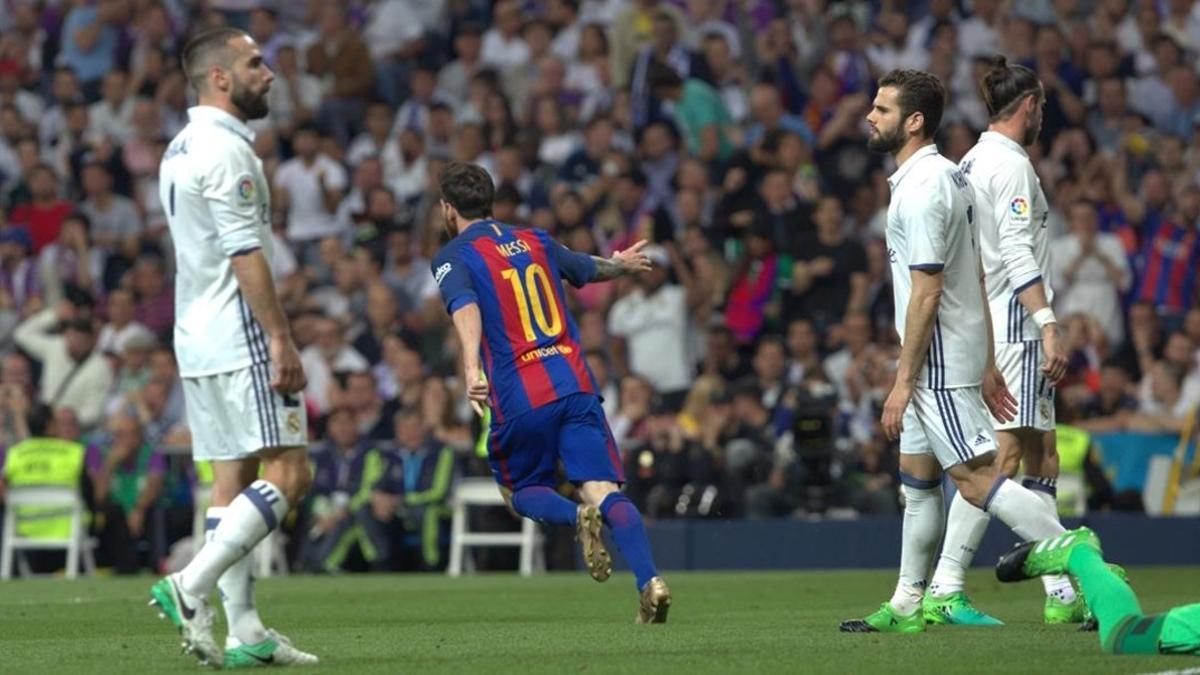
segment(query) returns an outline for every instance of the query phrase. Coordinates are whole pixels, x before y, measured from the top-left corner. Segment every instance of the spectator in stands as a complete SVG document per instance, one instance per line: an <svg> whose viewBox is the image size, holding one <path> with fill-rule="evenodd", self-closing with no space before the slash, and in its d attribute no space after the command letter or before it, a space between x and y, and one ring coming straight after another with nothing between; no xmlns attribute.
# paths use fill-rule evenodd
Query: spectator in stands
<svg viewBox="0 0 1200 675"><path fill-rule="evenodd" d="M342 166L320 151L320 138L316 126L300 125L293 134L294 157L280 164L274 178L273 208L286 214L288 240L302 252L309 248L320 238L341 235L341 227L334 217L348 184L348 178Z"/></svg>
<svg viewBox="0 0 1200 675"><path fill-rule="evenodd" d="M493 27L483 35L481 58L483 63L503 71L528 65L530 53L527 45L521 35L522 22L520 5L514 0L501 0L493 6Z"/></svg>
<svg viewBox="0 0 1200 675"><path fill-rule="evenodd" d="M22 229L10 228L0 231L0 308L12 310L19 318L26 318L43 307L43 293L40 279L35 262L31 255L31 243L29 235Z"/></svg>
<svg viewBox="0 0 1200 675"><path fill-rule="evenodd" d="M120 354L124 352L126 343L135 339L154 341L154 333L148 327L136 320L136 307L135 296L131 290L117 288L108 295L105 306L108 320L101 329L96 347L103 353Z"/></svg>
<svg viewBox="0 0 1200 675"><path fill-rule="evenodd" d="M353 412L346 407L331 409L325 419L326 439L313 454L314 472L310 511L301 553L305 568L314 572L335 572L342 568L353 549L357 549L361 557L372 569L387 570L391 542L384 526L374 518L372 511L372 490L383 476L389 462L383 451L370 440L359 434Z"/></svg>
<svg viewBox="0 0 1200 675"><path fill-rule="evenodd" d="M1183 312L1192 307L1200 279L1195 272L1200 265L1200 237L1195 230L1200 219L1200 187L1194 184L1187 187L1179 197L1174 213L1154 229L1145 231L1143 235L1142 266L1134 287L1134 298L1149 303L1166 318L1181 319Z"/></svg>
<svg viewBox="0 0 1200 675"><path fill-rule="evenodd" d="M395 400L384 401L380 396L374 375L370 371L350 372L345 379L345 386L341 402L352 411L360 434L366 438L376 441L395 440L395 427L393 423L393 417L400 408Z"/></svg>
<svg viewBox="0 0 1200 675"><path fill-rule="evenodd" d="M377 485L372 495L372 512L375 519L385 524L395 520L398 532L393 530L393 568L405 571L433 571L443 568L447 526L451 510L449 504L450 488L454 474L454 450L441 443L425 430L419 412L406 410L395 415L394 430L396 449L388 469Z"/></svg>
<svg viewBox="0 0 1200 675"><path fill-rule="evenodd" d="M96 139L107 139L115 145L121 145L131 137L133 130L133 116L135 101L133 97L129 95L127 74L121 70L113 70L103 75L102 99L90 106L89 113L89 134Z"/></svg>
<svg viewBox="0 0 1200 675"><path fill-rule="evenodd" d="M37 164L27 174L30 197L29 201L16 207L10 212L9 221L10 225L21 227L29 233L34 254L38 254L59 236L63 221L72 210L71 204L60 198L58 178L51 167L45 164Z"/></svg>
<svg viewBox="0 0 1200 675"><path fill-rule="evenodd" d="M109 164L97 155L91 155L84 158L82 173L82 186L85 198L80 206L82 213L87 216L90 224L89 232L94 244L112 249L125 241L139 237L145 228L135 204L130 198L114 192L113 174Z"/></svg>
<svg viewBox="0 0 1200 675"><path fill-rule="evenodd" d="M101 78L116 67L119 45L119 31L116 24L120 17L121 3L117 0L100 0L94 4L78 4L68 12L62 27L62 59L76 74L89 100L98 99Z"/></svg>
<svg viewBox="0 0 1200 675"><path fill-rule="evenodd" d="M813 320L807 317L797 317L788 322L786 330L786 341L788 361L786 378L789 385L795 385L816 374L825 379L819 348L819 339Z"/></svg>
<svg viewBox="0 0 1200 675"><path fill-rule="evenodd" d="M369 369L369 364L363 356L345 343L343 328L333 318L321 317L315 324L315 342L301 351L301 359L308 382L305 395L308 401L319 413L324 414L330 410L330 392L335 383L335 375L353 372L361 372Z"/></svg>
<svg viewBox="0 0 1200 675"><path fill-rule="evenodd" d="M647 77L649 89L654 96L673 104L672 118L681 131L685 146L690 153L710 163L723 162L731 158L734 147L734 138L732 121L719 95L710 85L695 77L683 78L671 67L655 62L651 67Z"/></svg>
<svg viewBox="0 0 1200 675"><path fill-rule="evenodd" d="M273 68L276 76L268 92L269 120L282 138L290 140L295 129L299 126L313 121L322 99L322 85L319 78L300 69L299 58L296 47L292 43L284 42L278 47Z"/></svg>
<svg viewBox="0 0 1200 675"><path fill-rule="evenodd" d="M365 101L372 91L375 76L373 68L363 66L371 63L371 55L362 36L348 24L346 8L334 2L322 7L319 14L318 41L308 48L306 62L308 72L320 78L328 78L331 82L329 92L318 109L318 119L323 130L333 136L341 147L345 147L357 132L365 110Z"/></svg>
<svg viewBox="0 0 1200 675"><path fill-rule="evenodd" d="M857 313L866 311L866 296L868 283L866 254L860 242L846 237L842 203L835 197L824 197L818 202L813 218L816 224L816 232L802 237L797 244L796 263L792 266L791 305L788 309L788 316L807 316L812 317L820 333L841 322L845 314L851 312Z"/></svg>
<svg viewBox="0 0 1200 675"><path fill-rule="evenodd" d="M787 258L778 252L769 224L759 222L754 224L746 234L744 251L733 268L730 289L725 308L725 321L732 331L739 345L746 345L753 342L763 331L769 318L775 320L779 315L778 290L781 277L780 265L786 265Z"/></svg>
<svg viewBox="0 0 1200 675"><path fill-rule="evenodd" d="M131 272L128 287L136 297L135 319L164 341L170 341L174 324L174 288L166 276L165 261L158 253L147 253L139 256Z"/></svg>
<svg viewBox="0 0 1200 675"><path fill-rule="evenodd" d="M106 554L118 574L134 574L140 567L137 542L148 537L151 512L165 489L166 460L143 435L143 430L136 416L128 413L119 413L107 424L111 440L102 446L102 461L88 468L93 485L96 519L101 551Z"/></svg>
<svg viewBox="0 0 1200 675"><path fill-rule="evenodd" d="M41 382L38 400L53 407L66 406L76 411L84 428L91 429L101 422L105 395L111 388L113 377L109 365L102 354L96 348L96 328L89 308L78 308L65 302L55 307L45 309L27 319L16 330L13 338L19 347L42 364ZM51 334L51 329L60 328L62 334Z"/></svg>
<svg viewBox="0 0 1200 675"><path fill-rule="evenodd" d="M408 82L412 73L411 65L425 49L424 29L411 2L407 0L375 0L366 7L367 19L362 34L370 53L371 61L375 67L375 85L380 97L391 107L398 106L408 92Z"/></svg>
<svg viewBox="0 0 1200 675"><path fill-rule="evenodd" d="M636 279L634 287L615 302L611 311L608 327L611 334L626 339L630 372L646 377L657 393L664 397L671 409L679 409L692 379L692 368L685 350L679 347L686 344L688 316L686 288L668 281L669 256L664 248L657 246L648 246L644 249L652 264L652 270Z"/></svg>
<svg viewBox="0 0 1200 675"><path fill-rule="evenodd" d="M453 42L455 57L439 71L437 89L443 92L449 101L463 102L467 100L470 80L485 66L481 58L483 29L478 23L466 22L460 26Z"/></svg>
<svg viewBox="0 0 1200 675"><path fill-rule="evenodd" d="M1052 279L1061 280L1056 286L1055 303L1057 311L1066 317L1079 311L1090 315L1100 323L1111 345L1121 344L1124 330L1120 299L1130 286L1132 279L1124 249L1116 235L1098 232L1098 216L1094 205L1084 201L1077 201L1069 207L1069 226L1072 232L1052 243Z"/></svg>
<svg viewBox="0 0 1200 675"><path fill-rule="evenodd" d="M841 403L853 405L857 400L847 376L851 363L865 357L872 344L872 328L869 318L864 313L847 313L840 326L841 348L828 356L824 362L824 370L838 391Z"/></svg>

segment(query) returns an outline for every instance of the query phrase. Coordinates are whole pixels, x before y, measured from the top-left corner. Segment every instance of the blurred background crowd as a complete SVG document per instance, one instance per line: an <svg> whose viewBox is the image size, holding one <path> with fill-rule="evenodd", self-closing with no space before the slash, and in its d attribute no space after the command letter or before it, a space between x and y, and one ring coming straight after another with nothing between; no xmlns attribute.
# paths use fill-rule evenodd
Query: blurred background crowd
<svg viewBox="0 0 1200 675"><path fill-rule="evenodd" d="M1060 418L1086 432L1178 433L1200 400L1200 309L1196 309L1200 158L1193 142L1200 120L1200 9L1187 0L950 0L847 2L812 0L388 0L339 2L251 0L2 0L0 8L0 430L7 447L29 436L81 441L87 448L84 472L107 562L123 571L158 562L168 543L191 531L191 487L205 478L187 459L187 422L171 347L173 254L157 186L157 166L169 139L186 124L190 95L179 67L180 48L195 31L220 24L242 26L256 38L275 74L268 118L252 123L256 148L273 188L274 270L306 370L316 478L315 498L295 527L295 557L311 569L336 569L353 556L374 567L437 568L449 485L454 475L487 473L477 450L480 429L461 392L456 344L427 263L443 242L436 178L447 160L478 163L495 177L497 220L546 229L573 249L604 255L640 238L651 239L652 273L571 292L584 346L626 466L629 494L650 517L765 517L829 513L897 513L896 456L877 426L898 353L884 234L889 160L866 152L864 121L878 76L895 67L920 68L938 74L951 93L938 147L957 162L988 123L976 83L997 52L1038 72L1047 96L1044 130L1030 152L1050 201L1055 303L1071 348L1071 371L1060 389ZM1137 509L1091 470L1092 506Z"/></svg>

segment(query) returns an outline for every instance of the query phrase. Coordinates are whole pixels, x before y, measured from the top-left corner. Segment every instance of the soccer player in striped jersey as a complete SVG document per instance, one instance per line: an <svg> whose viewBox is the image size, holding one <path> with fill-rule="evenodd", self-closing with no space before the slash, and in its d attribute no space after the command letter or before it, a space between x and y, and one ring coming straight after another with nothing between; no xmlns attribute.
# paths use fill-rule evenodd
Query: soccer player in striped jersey
<svg viewBox="0 0 1200 675"><path fill-rule="evenodd" d="M974 219L974 193L959 168L938 153L933 138L944 112L946 90L937 78L921 71L895 70L882 77L868 120L871 128L868 148L893 155L898 169L888 178L891 190L886 235L894 286L897 331L902 345L895 383L885 402L881 421L885 435L900 442L900 474L905 500L899 580L892 598L865 619L842 622L841 631L912 633L925 631L922 603L929 570L942 535L942 474L947 472L969 502L1000 518L1026 539L1052 537L1064 531L1048 507L1031 492L999 473L994 463L996 444L990 414L1010 420L1015 403L994 363L989 315L985 307Z"/></svg>
<svg viewBox="0 0 1200 675"><path fill-rule="evenodd" d="M1055 510L1058 459L1054 443L1054 384L1064 375L1066 364L1065 348L1051 304L1050 254L1047 230L1048 203L1025 147L1035 142L1041 127L1044 93L1036 74L1021 65L1009 65L998 56L980 86L992 122L959 165L974 189L982 260L994 336L996 364L1018 401L1018 414L1013 421L995 420L1000 471L1014 478L1023 459L1026 475L1023 483ZM998 625L1002 623L976 609L964 592L964 577L990 520L987 514L956 495L949 510L944 547L925 602L926 620L939 624ZM1086 607L1066 575L1043 578L1046 594L1044 621L1050 624L1083 622Z"/></svg>
<svg viewBox="0 0 1200 675"><path fill-rule="evenodd" d="M591 576L601 582L611 574L611 559L600 536L605 523L634 573L640 596L637 623L665 623L671 601L670 591L655 569L640 513L618 488L624 481L622 462L602 409L597 386L584 357L576 322L567 310L562 278L576 287L650 269L642 241L608 259L571 252L541 230L516 228L492 219L493 182L484 170L472 164L450 163L440 177L442 216L451 240L436 256L431 267L461 343L468 397L479 414L489 405L488 457L494 475L515 512L542 523L575 526ZM556 492L559 460L569 480L579 486L580 506Z"/></svg>
<svg viewBox="0 0 1200 675"><path fill-rule="evenodd" d="M239 29L219 28L198 34L183 50L183 70L198 95L198 105L188 110L189 124L171 141L160 166L160 193L174 245L177 266L174 344L180 368L195 460L211 460L214 476L206 542L186 568L161 580L151 588L152 603L181 630L185 649L210 664L229 668L317 663L316 657L296 649L284 636L264 627L256 608L249 552L276 527L305 494L312 480L307 457L307 419L298 395L306 385L305 374L276 293L269 263L272 247L268 182L253 149L254 134L245 122L268 114L266 97L273 77L255 40ZM212 637L213 614L207 599L216 586L221 592L229 628L224 651Z"/></svg>

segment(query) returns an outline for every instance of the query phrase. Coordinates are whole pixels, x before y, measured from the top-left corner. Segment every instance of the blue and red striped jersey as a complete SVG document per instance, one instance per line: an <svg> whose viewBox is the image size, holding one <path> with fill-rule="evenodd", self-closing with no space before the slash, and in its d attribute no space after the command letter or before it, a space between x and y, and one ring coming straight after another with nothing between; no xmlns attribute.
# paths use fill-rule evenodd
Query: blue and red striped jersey
<svg viewBox="0 0 1200 675"><path fill-rule="evenodd" d="M1156 229L1147 233L1142 258L1142 268L1133 297L1137 300L1151 302L1157 309L1170 313L1182 313L1192 306L1197 280L1197 267L1200 262L1200 240L1195 229L1191 227L1180 226L1170 221L1163 221Z"/></svg>
<svg viewBox="0 0 1200 675"><path fill-rule="evenodd" d="M431 265L446 307L451 314L471 302L479 306L483 328L481 360L490 385L490 402L494 423L500 423L574 393L598 393L598 388L582 352L577 324L567 309L562 278L579 288L593 279L597 268L590 256L570 251L541 230L519 229L489 219L473 224L443 247Z"/></svg>

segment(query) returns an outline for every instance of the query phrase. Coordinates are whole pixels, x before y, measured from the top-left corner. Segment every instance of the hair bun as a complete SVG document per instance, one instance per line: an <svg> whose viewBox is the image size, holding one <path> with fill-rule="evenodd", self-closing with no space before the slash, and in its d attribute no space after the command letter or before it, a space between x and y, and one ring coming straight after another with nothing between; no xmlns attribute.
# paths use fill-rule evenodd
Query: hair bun
<svg viewBox="0 0 1200 675"><path fill-rule="evenodd" d="M1005 56L1001 54L997 54L990 59L990 68L993 70L1002 70L1007 68L1007 60Z"/></svg>

